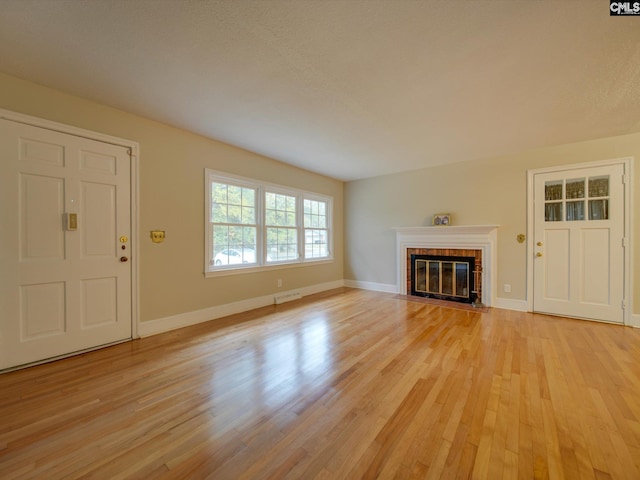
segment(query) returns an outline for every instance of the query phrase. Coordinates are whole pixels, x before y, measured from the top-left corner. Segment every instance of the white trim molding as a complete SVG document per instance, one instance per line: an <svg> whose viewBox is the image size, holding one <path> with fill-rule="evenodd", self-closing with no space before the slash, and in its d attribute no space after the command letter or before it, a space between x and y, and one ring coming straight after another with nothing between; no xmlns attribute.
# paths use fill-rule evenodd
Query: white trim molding
<svg viewBox="0 0 640 480"><path fill-rule="evenodd" d="M496 297L494 307L497 308L516 311L525 312L529 311L528 308L528 304L526 300L510 299Z"/></svg>
<svg viewBox="0 0 640 480"><path fill-rule="evenodd" d="M146 337L197 324L239 313L248 311L274 304L276 295L280 296L293 295L305 296L342 287L344 286L344 280L338 280L283 292L279 292L272 294L207 308L142 322L140 322L139 333L141 337Z"/></svg>
<svg viewBox="0 0 640 480"><path fill-rule="evenodd" d="M353 280L344 280L344 286L347 287L365 290L369 290L374 291L394 294L398 293L397 285L377 283L373 282L368 282Z"/></svg>
<svg viewBox="0 0 640 480"><path fill-rule="evenodd" d="M482 251L482 301L487 306L493 306L496 300L495 295L497 288L497 233L498 225L475 225L471 226L400 227L396 227L397 273L396 283L398 293L406 296L407 249L412 248L451 249L473 249Z"/></svg>

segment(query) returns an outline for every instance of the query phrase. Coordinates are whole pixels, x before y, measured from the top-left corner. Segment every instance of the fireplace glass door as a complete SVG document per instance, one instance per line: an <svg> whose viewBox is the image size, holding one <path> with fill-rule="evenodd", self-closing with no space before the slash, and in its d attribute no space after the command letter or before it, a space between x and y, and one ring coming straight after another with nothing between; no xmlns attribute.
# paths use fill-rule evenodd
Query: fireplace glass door
<svg viewBox="0 0 640 480"><path fill-rule="evenodd" d="M472 301L473 281L473 260L466 257L443 257L413 256L412 268L413 272L412 279L412 295L418 295L439 298L470 302Z"/></svg>

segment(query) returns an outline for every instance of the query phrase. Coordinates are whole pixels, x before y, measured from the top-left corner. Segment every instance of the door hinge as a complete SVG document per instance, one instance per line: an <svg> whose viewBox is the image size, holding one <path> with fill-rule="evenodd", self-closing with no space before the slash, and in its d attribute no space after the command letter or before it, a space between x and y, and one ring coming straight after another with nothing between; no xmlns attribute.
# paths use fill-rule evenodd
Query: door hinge
<svg viewBox="0 0 640 480"><path fill-rule="evenodd" d="M628 238L624 237L622 239L622 247L626 247L625 248L628 246L627 239Z"/></svg>
<svg viewBox="0 0 640 480"><path fill-rule="evenodd" d="M622 177L622 184L626 185L628 181L628 176L627 174L623 174Z"/></svg>
<svg viewBox="0 0 640 480"><path fill-rule="evenodd" d="M626 309L626 301L624 298L621 303L621 306L623 310Z"/></svg>

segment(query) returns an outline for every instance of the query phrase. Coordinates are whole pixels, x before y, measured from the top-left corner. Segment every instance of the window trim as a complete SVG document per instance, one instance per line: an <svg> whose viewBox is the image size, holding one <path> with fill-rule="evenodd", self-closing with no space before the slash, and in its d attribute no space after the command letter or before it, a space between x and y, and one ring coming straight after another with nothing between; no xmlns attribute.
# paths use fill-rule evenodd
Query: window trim
<svg viewBox="0 0 640 480"><path fill-rule="evenodd" d="M301 241L302 245L302 255L304 258L306 247L306 237L305 230L307 229L304 224L304 200L307 200L326 203L326 211L327 249L329 253L328 257L315 257L319 261L329 257L329 258L333 258L333 201L332 197L317 194L308 192L304 192L302 199L302 211L300 212L301 218L301 229L303 237ZM310 230L323 230L325 229L309 227ZM314 257L306 259L306 261L313 261Z"/></svg>
<svg viewBox="0 0 640 480"><path fill-rule="evenodd" d="M205 229L204 262L204 278L294 267L331 263L334 261L333 248L333 198L330 196L240 176L205 168L204 173L204 225ZM256 264L245 265L241 264L217 266L209 264L213 253L212 248L211 193L211 182L232 184L246 188L256 189L256 242ZM288 195L296 197L296 224L298 255L298 259L267 262L265 249L267 238L265 198L266 192ZM328 255L324 257L305 258L304 199L325 202L327 206L327 243Z"/></svg>
<svg viewBox="0 0 640 480"><path fill-rule="evenodd" d="M267 226L266 219L266 193L272 193L277 195L294 196L296 203L296 224L295 229L297 233L297 259L279 260L268 262L264 256L260 258L264 261L264 266L269 266L279 264L294 264L304 260L301 256L300 247L300 226L299 195L298 191L284 187L272 185L273 184L264 184L261 193L261 199L264 203L264 206L261 211L262 217L262 242L263 250L267 245L267 232L268 228L293 228L291 227L271 225Z"/></svg>

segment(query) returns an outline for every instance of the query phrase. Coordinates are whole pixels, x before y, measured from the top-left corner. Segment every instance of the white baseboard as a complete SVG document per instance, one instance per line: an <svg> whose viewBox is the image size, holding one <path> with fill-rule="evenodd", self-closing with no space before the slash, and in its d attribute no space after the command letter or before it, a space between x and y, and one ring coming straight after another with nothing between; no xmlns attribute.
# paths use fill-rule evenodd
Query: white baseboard
<svg viewBox="0 0 640 480"><path fill-rule="evenodd" d="M526 312L528 311L528 304L526 300L509 299L497 297L493 306L493 307L497 308L517 311Z"/></svg>
<svg viewBox="0 0 640 480"><path fill-rule="evenodd" d="M276 293L263 296L204 309L170 316L142 322L138 325L138 332L140 337L146 337L180 328L255 309L274 304ZM338 288L344 286L353 288L397 294L397 289L395 285L349 280L340 280L282 292L277 292L278 295L297 295L306 296ZM508 299L497 297L492 307L524 312L528 311L528 304L526 300ZM631 314L630 326L640 328L640 314Z"/></svg>
<svg viewBox="0 0 640 480"><path fill-rule="evenodd" d="M398 294L397 286L395 285L367 282L352 280L344 280L344 286L348 287L381 292Z"/></svg>
<svg viewBox="0 0 640 480"><path fill-rule="evenodd" d="M156 319L148 321L140 322L138 330L140 337L146 337L193 325L226 316L274 304L273 295L264 296L198 310Z"/></svg>
<svg viewBox="0 0 640 480"><path fill-rule="evenodd" d="M306 296L318 293L343 287L345 282L342 280L336 280L338 281L328 282L298 289L293 290L290 292L299 292L303 297ZM288 293L287 291L282 293Z"/></svg>
<svg viewBox="0 0 640 480"><path fill-rule="evenodd" d="M383 284L377 283L352 280L344 280L344 286L349 287L381 292L397 294L399 293L396 285ZM498 297L495 300L493 307L524 312L528 311L528 304L526 300L507 299Z"/></svg>
<svg viewBox="0 0 640 480"><path fill-rule="evenodd" d="M255 309L274 304L275 293L263 296L199 310L156 319L139 323L138 332L140 337L146 337L166 332L180 328ZM298 294L305 296L337 288L344 286L344 282L340 280L292 290L287 292L277 292L278 295L294 295Z"/></svg>

